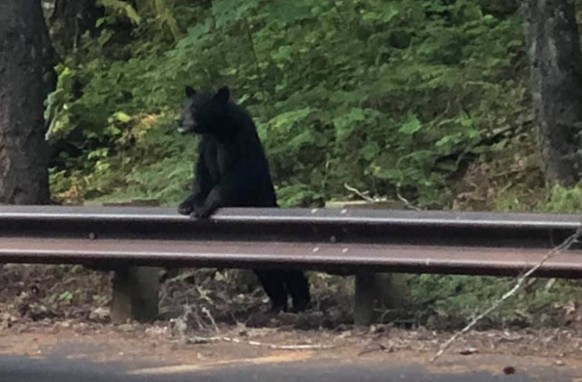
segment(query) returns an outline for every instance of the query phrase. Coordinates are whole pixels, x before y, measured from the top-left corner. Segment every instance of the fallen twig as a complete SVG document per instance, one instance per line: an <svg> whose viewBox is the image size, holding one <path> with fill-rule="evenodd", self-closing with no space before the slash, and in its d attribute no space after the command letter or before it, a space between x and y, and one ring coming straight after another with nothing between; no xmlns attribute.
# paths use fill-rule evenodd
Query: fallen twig
<svg viewBox="0 0 582 382"><path fill-rule="evenodd" d="M208 318L211 322L215 330L215 332L219 333L220 331L212 315L209 310L205 307L202 307L202 311Z"/></svg>
<svg viewBox="0 0 582 382"><path fill-rule="evenodd" d="M547 261L556 255L570 248L575 243L576 243L582 234L582 229L579 228L576 232L561 243L561 244L550 251L534 266L517 279L516 284L498 300L493 303L489 308L474 318L461 330L457 332L444 343L439 350L430 361L431 363L435 361L444 354L449 347L460 337L474 327L477 323L496 309L506 300L517 292L523 285L525 281Z"/></svg>
<svg viewBox="0 0 582 382"><path fill-rule="evenodd" d="M198 336L187 339L189 343L198 344L203 344L217 342L227 342L245 344L253 346L258 346L267 347L274 350L319 350L328 349L332 348L332 345L314 344L303 344L281 345L263 343L256 341L244 341L237 338L214 336L216 337L202 337Z"/></svg>
<svg viewBox="0 0 582 382"><path fill-rule="evenodd" d="M367 195L363 192L360 191L354 187L350 186L346 183L344 183L344 187L349 191L352 192L361 198L370 203L375 203L378 201L377 200Z"/></svg>
<svg viewBox="0 0 582 382"><path fill-rule="evenodd" d="M417 211L422 211L422 209L414 205L409 201L401 195L399 191L397 191L397 195L398 199L404 203L406 208L411 209Z"/></svg>

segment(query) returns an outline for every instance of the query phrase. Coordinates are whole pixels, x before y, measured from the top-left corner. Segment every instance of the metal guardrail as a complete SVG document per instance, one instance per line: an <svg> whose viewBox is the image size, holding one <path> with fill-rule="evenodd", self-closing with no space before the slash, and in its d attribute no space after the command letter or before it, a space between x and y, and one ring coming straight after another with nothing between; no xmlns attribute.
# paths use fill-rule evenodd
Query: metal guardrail
<svg viewBox="0 0 582 382"><path fill-rule="evenodd" d="M400 272L499 275L516 274L538 263L549 250L582 227L582 217L572 215L472 213L468 212L424 212L385 210L325 209L224 209L208 220L194 220L177 214L174 209L155 208L115 207L0 206L0 262L25 263L75 263L115 268L128 265L251 267L262 266L281 266L338 271L355 271L362 270ZM582 248L577 245L546 262L535 275L574 278L582 277Z"/></svg>

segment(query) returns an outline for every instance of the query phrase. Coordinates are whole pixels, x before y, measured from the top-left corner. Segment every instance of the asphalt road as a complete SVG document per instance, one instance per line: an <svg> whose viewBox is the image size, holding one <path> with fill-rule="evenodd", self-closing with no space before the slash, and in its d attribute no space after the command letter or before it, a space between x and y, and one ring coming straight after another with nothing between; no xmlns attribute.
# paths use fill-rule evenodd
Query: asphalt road
<svg viewBox="0 0 582 382"><path fill-rule="evenodd" d="M114 381L127 382L188 382L193 381L216 382L255 382L259 381L276 382L299 382L306 381L329 382L363 382L382 381L449 382L522 381L580 381L559 368L545 368L524 370L517 368L515 375L506 375L502 373L454 371L445 372L431 371L419 365L402 365L376 362L368 363L352 363L348 364L331 360L309 360L301 362L293 362L244 365L233 363L203 368L181 365L166 366L131 363L96 363L86 360L69 360L59 357L47 357L40 359L15 356L0 356L0 382L110 382Z"/></svg>
<svg viewBox="0 0 582 382"><path fill-rule="evenodd" d="M582 382L582 359L575 353L569 357L547 356L511 356L506 354L476 353L466 356L451 351L433 364L429 363L430 354L408 350L389 352L377 351L371 346L364 353L361 346L333 348L321 351L299 350L276 350L239 343L221 342L195 345L130 335L105 330L86 332L46 329L0 333L0 382L240 382L299 382L306 381L329 382L389 382L393 381L432 382L540 381L560 382L565 381ZM516 372L506 376L503 370L511 366Z"/></svg>

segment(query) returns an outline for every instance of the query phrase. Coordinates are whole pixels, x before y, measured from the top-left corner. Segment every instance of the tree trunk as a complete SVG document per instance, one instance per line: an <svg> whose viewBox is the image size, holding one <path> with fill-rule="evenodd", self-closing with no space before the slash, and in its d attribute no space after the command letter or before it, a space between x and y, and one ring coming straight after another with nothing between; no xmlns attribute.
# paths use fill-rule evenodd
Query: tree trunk
<svg viewBox="0 0 582 382"><path fill-rule="evenodd" d="M49 202L48 171L48 149L45 139L45 126L43 118L43 103L51 85L48 74L51 70L50 60L47 61L50 48L41 6L40 0L0 0L0 204L40 204Z"/></svg>
<svg viewBox="0 0 582 382"><path fill-rule="evenodd" d="M550 182L565 185L571 185L579 181L582 168L582 158L579 152L581 147L582 107L582 62L579 38L575 14L575 5L573 0L526 0L525 5L525 28L528 52L530 58L533 100L539 131L540 142L545 165L546 179Z"/></svg>

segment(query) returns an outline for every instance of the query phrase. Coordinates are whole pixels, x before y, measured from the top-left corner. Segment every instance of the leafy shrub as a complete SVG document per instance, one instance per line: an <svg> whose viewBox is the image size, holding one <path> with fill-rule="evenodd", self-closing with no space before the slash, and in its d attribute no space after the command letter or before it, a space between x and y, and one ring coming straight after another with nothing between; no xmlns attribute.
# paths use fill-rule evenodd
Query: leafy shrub
<svg viewBox="0 0 582 382"><path fill-rule="evenodd" d="M330 2L311 0L215 0L211 2L154 1L131 10L124 1L103 2L111 11L99 24L101 33L95 41L86 35L81 54L69 56L61 69L59 88L49 100L53 123L49 135L57 142L74 142L78 153L55 163L53 185L61 190L69 177L84 178L85 191L91 198L117 193L156 197L168 203L180 198L189 181L195 144L173 133L170 121L180 101L184 84L206 89L228 83L235 91L237 99L253 113L272 165L273 176L283 205L316 204L328 198L345 196L344 183L382 197L401 193L422 206L445 206L450 200L449 182L464 162L488 152L490 145L485 139L508 124L507 119L523 112L523 73L508 74L523 54L521 23L516 15L499 16L485 15L477 2L460 0L448 5L440 1L345 0ZM115 44L116 18L127 17L133 22L130 44ZM145 125L139 121L151 115L155 122ZM119 58L121 49L130 57ZM75 85L83 89L75 95Z"/></svg>

